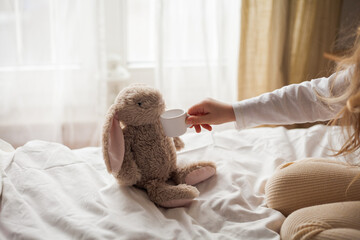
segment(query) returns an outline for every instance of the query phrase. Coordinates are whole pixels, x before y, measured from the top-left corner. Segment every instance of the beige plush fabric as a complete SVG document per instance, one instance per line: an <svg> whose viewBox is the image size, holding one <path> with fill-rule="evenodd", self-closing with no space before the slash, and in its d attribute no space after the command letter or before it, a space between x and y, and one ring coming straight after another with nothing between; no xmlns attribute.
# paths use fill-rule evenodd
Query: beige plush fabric
<svg viewBox="0 0 360 240"><path fill-rule="evenodd" d="M281 229L281 235L283 239L360 239L360 180L355 181L348 189L350 182L360 173L360 167L347 165L348 164L322 159L306 159L301 161L281 165L267 183L266 190L267 205L281 212L286 216L289 216L285 221Z"/></svg>
<svg viewBox="0 0 360 240"><path fill-rule="evenodd" d="M214 164L210 162L199 162L181 168L177 166L177 159L176 150L181 149L184 145L180 138L170 138L165 135L160 122L160 115L165 111L165 105L161 93L156 89L143 85L134 85L122 90L117 97L114 103L110 108L107 115L103 130L103 154L105 163L109 172L112 173L119 183L126 186L136 186L145 189L149 196L150 200L161 206L168 207L175 207L187 205L191 200L199 195L198 190L193 185L205 180L215 174L216 168ZM169 183L171 179L173 184Z"/></svg>
<svg viewBox="0 0 360 240"><path fill-rule="evenodd" d="M349 201L347 202L343 202L326 204L309 207L298 210L289 215L282 226L281 231L281 235L282 239L286 239L303 240L307 239L320 240L351 240L360 239L360 201Z"/></svg>

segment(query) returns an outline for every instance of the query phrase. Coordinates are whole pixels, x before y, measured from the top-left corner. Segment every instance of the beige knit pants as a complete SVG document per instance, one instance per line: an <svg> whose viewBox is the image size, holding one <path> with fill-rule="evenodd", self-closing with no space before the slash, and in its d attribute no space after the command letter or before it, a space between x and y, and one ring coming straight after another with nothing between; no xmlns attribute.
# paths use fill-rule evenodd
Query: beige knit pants
<svg viewBox="0 0 360 240"><path fill-rule="evenodd" d="M299 161L285 164L280 166L272 177L268 181L265 189L268 207L275 209L283 213L287 217L282 226L280 234L282 239L299 239L303 240L308 239L360 239L360 179L356 181L348 188L349 184L360 172L360 167L352 166L346 164L324 159L307 159Z"/></svg>

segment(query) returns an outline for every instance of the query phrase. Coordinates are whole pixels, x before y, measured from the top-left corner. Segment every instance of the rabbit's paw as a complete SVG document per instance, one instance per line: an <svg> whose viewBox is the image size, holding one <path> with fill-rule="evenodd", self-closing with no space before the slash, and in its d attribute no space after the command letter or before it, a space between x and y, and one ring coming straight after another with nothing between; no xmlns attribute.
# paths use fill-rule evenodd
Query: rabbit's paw
<svg viewBox="0 0 360 240"><path fill-rule="evenodd" d="M194 187L189 185L183 184L175 185L171 185L167 183L153 181L146 184L146 188L150 199L159 206L168 208L181 207L185 206L192 202L193 199L199 196L199 191Z"/></svg>
<svg viewBox="0 0 360 240"><path fill-rule="evenodd" d="M197 163L194 163L188 166L178 169L177 170L174 174L174 180L178 183L183 183L191 185L195 185L213 176L216 172L216 167L214 163L210 162L201 162Z"/></svg>
<svg viewBox="0 0 360 240"><path fill-rule="evenodd" d="M203 166L201 167L196 169L190 172L185 178L185 180L186 184L193 185L195 185L213 176L216 172L216 168L212 166Z"/></svg>

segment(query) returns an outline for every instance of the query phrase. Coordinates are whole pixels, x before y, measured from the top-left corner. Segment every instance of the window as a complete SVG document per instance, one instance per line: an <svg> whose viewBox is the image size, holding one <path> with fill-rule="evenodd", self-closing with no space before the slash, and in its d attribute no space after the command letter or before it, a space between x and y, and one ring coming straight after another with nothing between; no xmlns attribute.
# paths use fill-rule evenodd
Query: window
<svg viewBox="0 0 360 240"><path fill-rule="evenodd" d="M56 1L40 0L16 0L12 1L0 1L0 50L2 53L0 56L0 71L25 71L40 70L63 69L75 69L79 67L79 60L76 53L78 49L69 47L72 42L76 41L77 36L72 34L65 28L59 26L59 19L65 20L66 16L62 16L65 6ZM79 22L75 15L75 18L66 20L78 26Z"/></svg>
<svg viewBox="0 0 360 240"><path fill-rule="evenodd" d="M0 83L0 136L15 146L23 145L27 140L38 139L61 142L73 147L94 145L99 143L102 122L107 109L122 88L134 82L147 84L159 88L163 94L168 107L186 108L205 97L217 97L223 100L234 100L236 95L236 78L240 0L183 0L175 1L139 0L1 0L0 5Z"/></svg>
<svg viewBox="0 0 360 240"><path fill-rule="evenodd" d="M102 74L99 67L100 45L100 32L99 27L100 17L99 2L95 0L78 1L66 0L2 0L0 4L0 74L0 136L15 146L19 146L32 139L41 139L60 142L75 146L75 142L88 143L97 138L92 132L98 132L97 126L103 115L101 97L101 86Z"/></svg>
<svg viewBox="0 0 360 240"><path fill-rule="evenodd" d="M106 17L106 29L107 55L110 61L115 54L119 66L128 71L130 76L120 81L116 79L109 80L109 91L113 90L112 96L108 103L112 102L119 89L132 82L141 82L155 86L161 89L165 95L168 106L185 108L202 98L209 97L221 98L226 101L236 101L236 85L238 46L240 26L240 0L220 1L216 0L202 1L188 1L123 0L121 1L105 1ZM185 92L188 96L179 96L176 89L180 92ZM178 97L180 103L176 103Z"/></svg>

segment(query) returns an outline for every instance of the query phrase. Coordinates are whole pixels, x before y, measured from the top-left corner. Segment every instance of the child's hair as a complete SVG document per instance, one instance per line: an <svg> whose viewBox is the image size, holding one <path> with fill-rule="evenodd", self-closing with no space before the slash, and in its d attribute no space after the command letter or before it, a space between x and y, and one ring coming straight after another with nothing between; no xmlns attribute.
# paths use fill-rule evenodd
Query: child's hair
<svg viewBox="0 0 360 240"><path fill-rule="evenodd" d="M350 76L349 77L350 85L342 95L337 97L335 101L346 101L346 104L336 116L329 124L332 125L339 125L343 127L344 133L347 139L340 149L336 151L335 156L346 155L354 152L360 148L360 25L357 29L356 36L353 47L349 50L348 55L339 62L337 66L337 72L346 69L350 68ZM333 102L334 98L330 101Z"/></svg>
<svg viewBox="0 0 360 240"><path fill-rule="evenodd" d="M338 125L342 126L343 132L346 136L346 140L340 149L335 152L334 156L345 155L353 153L360 148L360 25L357 29L356 36L353 47L349 50L348 55L339 62L337 66L337 72L350 68L350 74L349 78L350 84L344 93L340 96L328 101L328 102L341 101L346 101L346 104L336 116L329 124L332 125ZM348 191L352 184L360 178L360 173L352 180L348 186L346 192L347 196Z"/></svg>

